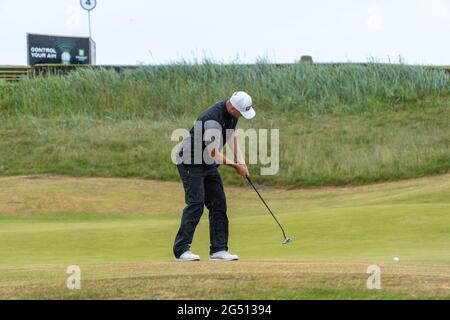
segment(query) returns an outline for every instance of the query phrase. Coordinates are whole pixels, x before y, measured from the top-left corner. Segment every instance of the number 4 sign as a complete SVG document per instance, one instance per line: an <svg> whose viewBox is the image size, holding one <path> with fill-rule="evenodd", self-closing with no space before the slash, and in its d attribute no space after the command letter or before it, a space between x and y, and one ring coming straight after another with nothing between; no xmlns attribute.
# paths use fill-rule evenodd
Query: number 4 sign
<svg viewBox="0 0 450 320"><path fill-rule="evenodd" d="M97 2L96 0L80 0L81 7L85 10L88 11L89 25L89 37L92 38L91 23L91 11L96 8Z"/></svg>
<svg viewBox="0 0 450 320"><path fill-rule="evenodd" d="M96 8L97 2L96 0L95 0L81 0L80 2L83 9L87 11L91 11Z"/></svg>

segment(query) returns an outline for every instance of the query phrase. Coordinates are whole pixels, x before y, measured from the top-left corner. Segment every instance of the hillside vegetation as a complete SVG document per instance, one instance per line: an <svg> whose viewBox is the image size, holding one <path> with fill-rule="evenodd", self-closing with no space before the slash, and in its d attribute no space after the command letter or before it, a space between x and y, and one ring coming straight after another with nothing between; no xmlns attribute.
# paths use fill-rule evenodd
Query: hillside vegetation
<svg viewBox="0 0 450 320"><path fill-rule="evenodd" d="M395 180L448 172L450 168L450 78L443 72L419 67L370 64L366 66L350 65L333 66L323 65L315 66L299 65L277 66L263 63L249 66L205 63L201 65L180 65L138 68L119 73L111 70L80 70L65 76L53 76L24 79L13 85L0 82L0 175L40 174L45 173L81 176L136 177L169 180L178 179L176 170L170 160L170 153L176 142L169 141L172 131L178 128L189 129L198 113L216 101L227 98L236 90L245 90L252 94L258 113L257 119L251 122L241 121L240 128L280 129L281 148L280 171L277 176L257 177L260 183L290 187L353 184ZM223 168L225 181L235 184L243 184L242 180L229 170ZM251 166L252 173L259 175L258 166Z"/></svg>

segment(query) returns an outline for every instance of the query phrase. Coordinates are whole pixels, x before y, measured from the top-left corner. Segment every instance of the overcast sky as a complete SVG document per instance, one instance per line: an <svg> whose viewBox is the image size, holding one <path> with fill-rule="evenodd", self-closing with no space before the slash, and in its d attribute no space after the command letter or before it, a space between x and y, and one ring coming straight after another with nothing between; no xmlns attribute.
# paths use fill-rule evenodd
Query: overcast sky
<svg viewBox="0 0 450 320"><path fill-rule="evenodd" d="M93 26L93 37L97 44L97 64L107 64L166 63L171 61L200 59L204 56L223 62L238 60L242 62L253 62L259 58L267 58L275 62L294 62L302 55L312 55L317 62L364 62L371 58L385 61L389 59L397 61L400 55L409 64L421 64L450 65L450 0L309 0L225 0L98 0L98 7L92 12ZM27 63L26 52L26 32L36 33L83 36L88 35L87 14L81 8L78 0L48 0L44 1L16 0L0 0L0 64L23 65Z"/></svg>

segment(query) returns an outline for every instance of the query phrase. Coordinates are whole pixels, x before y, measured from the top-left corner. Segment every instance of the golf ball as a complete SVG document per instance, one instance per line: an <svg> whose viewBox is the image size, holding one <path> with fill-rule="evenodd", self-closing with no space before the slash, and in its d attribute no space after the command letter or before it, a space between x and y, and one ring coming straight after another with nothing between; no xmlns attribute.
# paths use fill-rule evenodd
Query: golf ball
<svg viewBox="0 0 450 320"><path fill-rule="evenodd" d="M398 262L400 260L399 257L395 257L394 256L393 261Z"/></svg>

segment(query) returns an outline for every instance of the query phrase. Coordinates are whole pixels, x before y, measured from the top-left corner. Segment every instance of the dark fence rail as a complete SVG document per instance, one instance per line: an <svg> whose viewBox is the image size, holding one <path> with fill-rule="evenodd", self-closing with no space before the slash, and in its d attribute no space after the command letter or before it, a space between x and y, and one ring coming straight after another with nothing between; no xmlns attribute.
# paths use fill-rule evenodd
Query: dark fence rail
<svg viewBox="0 0 450 320"><path fill-rule="evenodd" d="M140 66L115 65L94 65L96 66L90 65L36 65L31 68L31 74L35 76L42 75L62 75L67 74L77 69L83 68L96 69L104 69L113 70L119 72L128 69L135 69Z"/></svg>
<svg viewBox="0 0 450 320"><path fill-rule="evenodd" d="M30 67L18 66L0 66L0 80L5 80L3 81L11 82L18 81L20 78L28 76L31 69Z"/></svg>

